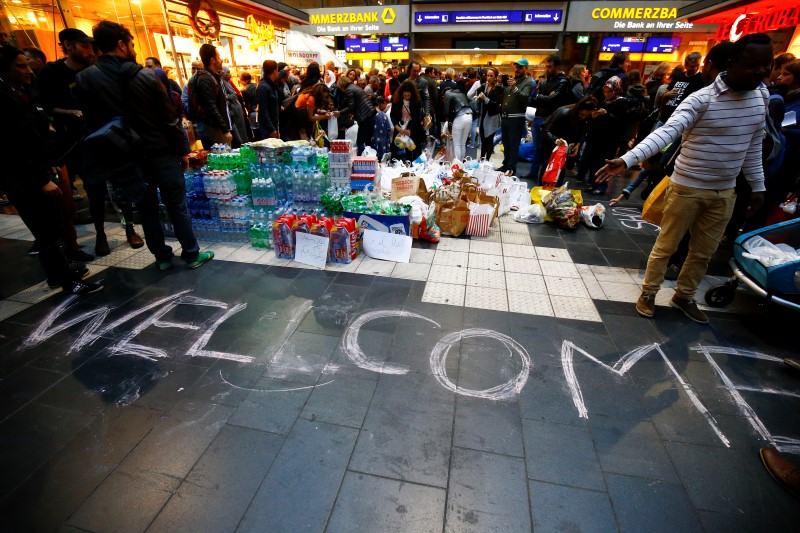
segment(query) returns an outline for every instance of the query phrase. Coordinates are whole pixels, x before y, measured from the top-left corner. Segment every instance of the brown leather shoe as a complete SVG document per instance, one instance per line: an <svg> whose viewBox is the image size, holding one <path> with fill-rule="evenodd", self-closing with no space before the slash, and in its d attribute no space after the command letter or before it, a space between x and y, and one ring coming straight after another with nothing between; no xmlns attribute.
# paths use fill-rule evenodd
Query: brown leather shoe
<svg viewBox="0 0 800 533"><path fill-rule="evenodd" d="M759 452L762 462L771 476L780 484L796 497L800 499L800 467L787 460L773 447L761 448Z"/></svg>
<svg viewBox="0 0 800 533"><path fill-rule="evenodd" d="M655 293L642 292L636 304L636 309L639 314L645 317L650 318L654 317L655 311Z"/></svg>
<svg viewBox="0 0 800 533"><path fill-rule="evenodd" d="M133 226L128 226L130 227L126 227L126 234L127 240L132 249L136 249L140 248L144 246L144 242L142 238L137 234Z"/></svg>
<svg viewBox="0 0 800 533"><path fill-rule="evenodd" d="M106 236L102 237L98 237L96 242L95 249L95 256L108 256L111 252Z"/></svg>
<svg viewBox="0 0 800 533"><path fill-rule="evenodd" d="M695 301L681 298L676 295L670 300L670 306L680 310L690 319L700 324L708 324L709 320L707 316L703 311L699 309Z"/></svg>
<svg viewBox="0 0 800 533"><path fill-rule="evenodd" d="M792 358L784 358L783 361L788 367L796 371L800 371L800 359Z"/></svg>

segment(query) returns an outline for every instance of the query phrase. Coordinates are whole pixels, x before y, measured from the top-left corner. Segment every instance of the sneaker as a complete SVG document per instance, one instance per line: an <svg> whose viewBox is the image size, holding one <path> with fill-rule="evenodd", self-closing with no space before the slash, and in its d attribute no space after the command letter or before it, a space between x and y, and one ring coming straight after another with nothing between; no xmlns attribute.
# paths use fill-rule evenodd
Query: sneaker
<svg viewBox="0 0 800 533"><path fill-rule="evenodd" d="M669 266L665 273L664 279L666 280L673 281L677 280L680 272L680 269L674 264Z"/></svg>
<svg viewBox="0 0 800 533"><path fill-rule="evenodd" d="M160 271L165 271L170 270L173 266L172 259L170 258L169 260L161 261L157 261L157 266Z"/></svg>
<svg viewBox="0 0 800 533"><path fill-rule="evenodd" d="M84 263L75 261L70 261L68 265L69 270L76 274L79 279L85 277L89 272L89 270Z"/></svg>
<svg viewBox="0 0 800 533"><path fill-rule="evenodd" d="M671 307L681 310L687 317L696 322L702 324L708 324L709 320L706 314L698 308L696 302L693 300L682 299L675 295L670 302Z"/></svg>
<svg viewBox="0 0 800 533"><path fill-rule="evenodd" d="M0 193L0 205L6 205L10 203L10 202L6 194L2 193Z"/></svg>
<svg viewBox="0 0 800 533"><path fill-rule="evenodd" d="M127 241L131 247L131 248L136 249L142 248L145 244L143 240L136 232L134 228L131 226L126 228L126 235Z"/></svg>
<svg viewBox="0 0 800 533"><path fill-rule="evenodd" d="M106 236L102 238L98 238L96 242L95 249L95 254L98 256L108 256L111 252Z"/></svg>
<svg viewBox="0 0 800 533"><path fill-rule="evenodd" d="M214 256L214 251L206 251L204 252L200 252L195 260L191 262L187 265L189 269L194 269L199 267L211 260Z"/></svg>
<svg viewBox="0 0 800 533"><path fill-rule="evenodd" d="M645 317L650 318L654 317L655 309L655 293L642 292L636 304L636 309L639 314Z"/></svg>
<svg viewBox="0 0 800 533"><path fill-rule="evenodd" d="M94 261L95 257L79 249L69 254L67 254L67 258L71 261L78 262L82 262Z"/></svg>
<svg viewBox="0 0 800 533"><path fill-rule="evenodd" d="M105 287L100 283L87 283L80 281L71 281L68 285L63 287L63 292L78 295L86 295L101 291Z"/></svg>
<svg viewBox="0 0 800 533"><path fill-rule="evenodd" d="M38 255L39 253L38 242L34 241L31 247L27 253L27 254L32 256L34 255Z"/></svg>

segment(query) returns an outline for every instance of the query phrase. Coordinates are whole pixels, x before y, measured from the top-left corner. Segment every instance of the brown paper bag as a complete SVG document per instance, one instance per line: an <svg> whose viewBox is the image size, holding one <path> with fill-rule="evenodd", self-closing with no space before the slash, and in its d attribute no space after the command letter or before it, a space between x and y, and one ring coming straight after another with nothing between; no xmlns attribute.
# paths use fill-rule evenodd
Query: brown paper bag
<svg viewBox="0 0 800 533"><path fill-rule="evenodd" d="M427 203L429 194L427 188L423 179L412 173L403 173L396 178L392 179L391 186L391 200L396 201L403 197L416 195L423 199Z"/></svg>
<svg viewBox="0 0 800 533"><path fill-rule="evenodd" d="M473 202L479 204L493 205L494 209L494 213L491 219L490 225L493 224L495 219L498 215L498 211L500 203L499 197L495 196L491 196L480 190L476 185L469 183L462 183L460 196L460 200L468 203Z"/></svg>
<svg viewBox="0 0 800 533"><path fill-rule="evenodd" d="M454 237L460 236L465 230L469 222L470 212L468 204L460 201L454 202L450 202L436 205L435 221L443 234L450 235Z"/></svg>

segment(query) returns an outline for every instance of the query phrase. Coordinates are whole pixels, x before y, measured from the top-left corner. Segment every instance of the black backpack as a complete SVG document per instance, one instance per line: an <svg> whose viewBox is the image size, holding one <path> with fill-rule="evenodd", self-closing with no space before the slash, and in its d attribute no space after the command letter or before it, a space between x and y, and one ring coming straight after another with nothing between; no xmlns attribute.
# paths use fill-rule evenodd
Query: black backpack
<svg viewBox="0 0 800 533"><path fill-rule="evenodd" d="M621 72L613 71L607 68L603 68L592 75L587 89L586 94L590 94L596 98L599 102L603 102L605 100L602 89L606 82L613 76L617 76L624 80L624 74Z"/></svg>

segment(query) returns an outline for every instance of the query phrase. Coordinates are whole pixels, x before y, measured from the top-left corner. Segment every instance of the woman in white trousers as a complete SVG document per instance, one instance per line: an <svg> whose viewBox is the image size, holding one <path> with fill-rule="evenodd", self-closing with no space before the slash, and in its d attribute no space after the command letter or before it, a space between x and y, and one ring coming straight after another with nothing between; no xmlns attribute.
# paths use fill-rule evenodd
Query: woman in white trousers
<svg viewBox="0 0 800 533"><path fill-rule="evenodd" d="M444 108L446 121L443 131L443 135L452 135L454 150L454 158L463 162L466 155L466 145L471 129L473 117L466 94L458 88L447 88L444 98Z"/></svg>

